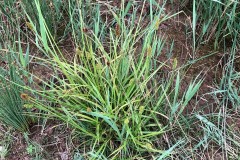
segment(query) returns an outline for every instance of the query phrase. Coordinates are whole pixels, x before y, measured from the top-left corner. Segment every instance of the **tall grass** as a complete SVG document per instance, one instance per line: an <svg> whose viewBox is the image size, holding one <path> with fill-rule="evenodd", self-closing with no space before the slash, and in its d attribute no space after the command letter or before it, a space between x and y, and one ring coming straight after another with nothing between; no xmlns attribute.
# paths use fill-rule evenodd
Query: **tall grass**
<svg viewBox="0 0 240 160"><path fill-rule="evenodd" d="M24 116L23 106L24 102L21 96L22 92L21 86L20 88L19 85L23 85L19 76L16 72L16 70L12 63L11 56L8 56L8 62L10 63L9 68L9 70L5 70L1 68L0 77L1 84L0 89L0 118L1 122L6 124L20 131L24 132L28 131L28 121L25 115Z"/></svg>
<svg viewBox="0 0 240 160"><path fill-rule="evenodd" d="M197 36L198 38L194 41L199 44L203 44L208 43L212 41L214 42L214 47L216 48L220 48L219 44L223 44L224 39L228 39L228 43L232 43L230 39L233 39L236 34L239 41L239 32L240 28L239 21L240 23L239 13L240 15L239 10L240 6L239 1L223 0L225 1L212 0L206 1L202 0L198 1L193 0L193 21L194 19L193 24L195 26L197 33L196 31L195 33L193 29L193 35L198 34ZM197 24L201 24L197 27L196 29Z"/></svg>
<svg viewBox="0 0 240 160"><path fill-rule="evenodd" d="M108 15L113 17L110 22L115 23L115 27L105 27L109 25L103 21L100 14L100 4L84 4L79 1L73 4L69 0L69 12L73 39L75 43L75 52L72 56L75 58L70 62L64 58L63 54L57 46L46 22L39 2L35 0L39 21L39 26L36 26L29 15L27 13L28 20L32 27L39 45L39 49L44 50L44 53L48 54L49 59L44 59L38 58L42 63L54 69L53 77L55 81L42 82L48 89L35 90L29 89L30 91L40 96L42 100L34 98L30 100L36 108L44 111L50 115L61 120L72 126L78 132L80 140L84 142L80 145L80 149L87 148L86 152L81 152L87 157L97 158L102 157L115 159L116 158L125 159L130 157L145 156L150 157L149 153L161 159L171 156L176 148L183 144L183 141L177 140L168 147L164 147L159 140L168 130L171 130L173 124L180 119L184 118L183 111L199 88L202 82L196 80L191 82L180 102L178 99L181 82L180 77L176 68L176 61L173 66L169 66L164 62L158 60L165 43L164 39L158 36L156 31L161 22L171 17L164 14L164 10L158 6L159 12L151 16L153 18L152 23L145 27L141 25L145 17L142 9L138 19L136 17L137 10L134 10L132 15L126 22L126 16L129 10L122 5L121 10L116 10L111 6L105 4L109 11ZM168 68L173 71L167 77L163 77L163 67ZM86 6L97 12L85 12ZM60 78L57 73L62 73ZM177 81L176 85L174 82L175 78ZM90 15L86 19L87 13ZM126 3L131 6L132 3ZM138 23L135 26L136 19Z"/></svg>
<svg viewBox="0 0 240 160"><path fill-rule="evenodd" d="M217 89L214 91L215 105L216 112L204 116L198 117L203 123L203 127L205 131L205 138L215 142L215 146L217 146L223 150L221 153L221 157L226 157L230 159L237 159L239 156L239 149L240 145L239 140L239 131L238 127L239 123L239 89L236 85L239 83L238 62L238 58L237 54L239 51L239 44L237 34L232 40L233 42L230 48L225 47L224 52L225 55L223 59L223 64L224 64L222 73L222 77Z"/></svg>
<svg viewBox="0 0 240 160"><path fill-rule="evenodd" d="M67 8L64 7L66 6L65 4L66 2L55 0L51 1L45 0L39 1L39 3L41 7L41 11L45 20L46 24L48 27L51 33L57 41L57 39L59 39L63 38L65 35L65 26L68 24L65 24L66 19L64 18L67 17L63 14L67 14L63 11ZM36 24L36 26L39 26L39 22L38 19L39 19L36 6L35 1L29 0L23 0L21 4L24 6L22 6L29 15L34 24ZM25 15L23 12L23 16Z"/></svg>
<svg viewBox="0 0 240 160"><path fill-rule="evenodd" d="M198 159L206 157L206 152L214 148L221 149L223 157L237 158L239 148L239 142L237 133L227 121L238 109L239 103L238 89L235 84L239 76L235 70L239 26L238 22L238 1L193 1L193 50L195 54L199 44L208 42L213 38L216 47L223 42L227 42L229 37L234 37L230 58L226 66L224 76L218 89L211 94L215 95L222 94L224 99L215 96L217 112L205 114L204 107L188 112L197 100L194 97L203 83L203 78L199 76L195 78L183 89L184 67L177 68L177 59L172 63L161 59L163 50L167 47L165 37L158 36L157 31L161 23L177 14L169 15L165 14L164 6L167 2L165 0L162 7L153 0L149 0L149 13L144 13L144 7L139 7L138 1L123 1L119 7L109 5L112 3L84 1L33 1L25 0L19 5L19 15L14 5L16 1L0 1L1 13L5 21L1 21L1 51L10 51L16 65L14 70L6 70L1 75L2 79L1 83L4 89L2 102L15 108L18 114L11 115L8 123L16 128L27 130L26 117L22 115L22 105L39 109L41 112L40 116L60 120L73 129L75 138L80 141L77 148L81 157L96 159L182 159L187 158ZM52 70L50 80L42 80L39 75L31 73L29 66L33 61ZM19 80L25 76L31 77L27 81L33 81L30 86L22 83L18 84L15 80L4 76L9 71L11 73L20 74ZM59 37L64 41L67 36L71 41L72 50L67 53L62 51L59 46ZM23 88L32 94L23 102L19 96ZM30 54L31 47L46 55L37 57ZM26 30L20 28L21 24L26 25ZM35 79L41 80L41 85L33 80ZM142 1L143 5L147 5L148 1ZM7 30L6 34L2 33L3 28ZM13 90L6 90L6 85L8 86ZM0 110L1 114L8 111ZM29 112L31 116L37 113ZM58 27L62 23L64 27ZM57 37L60 31L61 36Z"/></svg>
<svg viewBox="0 0 240 160"><path fill-rule="evenodd" d="M215 100L214 109L210 114L196 115L196 116L202 124L201 126L205 133L199 141L199 146L203 144L207 145L202 150L207 150L212 147L215 153L217 149L223 150L217 154L224 159L237 159L239 156L239 131L236 129L238 124L239 114L239 90L237 86L239 81L238 66L239 38L239 28L240 30L239 21L240 23L239 14L239 2L226 0L224 1L212 1L194 1L193 6L193 18L196 19L194 26L197 26L198 22L197 32L193 33L197 38L193 43L202 44L207 44L213 42L215 50L221 48L223 51L223 56L221 63L223 68L221 82L217 85L217 89L212 93ZM219 73L219 70L215 71Z"/></svg>

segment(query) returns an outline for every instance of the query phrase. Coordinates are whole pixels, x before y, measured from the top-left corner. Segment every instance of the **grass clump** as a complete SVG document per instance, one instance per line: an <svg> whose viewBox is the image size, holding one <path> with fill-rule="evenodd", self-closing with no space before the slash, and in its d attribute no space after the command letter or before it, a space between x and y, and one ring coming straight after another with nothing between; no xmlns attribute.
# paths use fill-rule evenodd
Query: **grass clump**
<svg viewBox="0 0 240 160"><path fill-rule="evenodd" d="M33 1L25 0L19 5L21 12L20 17L16 18L16 13L13 8L15 1L1 2L1 10L6 16L4 21L0 22L2 28L9 28L7 34L0 32L1 36L0 40L2 48L9 48L16 68L10 68L1 73L2 81L2 106L8 105L12 107L2 107L2 115L9 113L8 124L17 129L24 128L22 132L28 130L27 119L23 114L22 106L28 107L30 116L36 115L44 119L43 126L46 125L45 119L58 120L70 127L74 136L73 141L77 140L76 152L74 157L92 159L182 159L189 157L196 159L207 157L205 153L214 147L211 151L221 150L224 157L236 158L239 146L237 133L226 121L235 113L239 105L239 89L235 86L239 76L235 67L237 49L238 29L238 3L214 1L194 1L193 6L192 24L193 34L193 54L198 54L198 44L208 42L212 37L217 45L228 42L227 37L235 35L234 44L229 54L231 58L225 67L225 74L217 91L205 94L209 96L206 100L199 95L195 97L204 80L200 75L185 85L185 67L199 60L195 60L179 68L178 60L173 58L174 43L170 44L170 48L167 47L164 31L159 35L163 22L178 14L165 14L167 1L160 5L155 0L145 1L122 1L114 7L107 2L75 1ZM27 152L37 157L41 155L39 148L25 134L25 138L28 143ZM34 71L34 67L44 68L48 69L44 76ZM224 95L221 100L218 96L214 97L215 103L211 104L207 102L210 96L220 94ZM14 42L18 47L18 52L14 52L16 47L12 47L6 42ZM17 81L13 77L28 81L24 84ZM27 90L31 97L23 93L23 89ZM19 24L27 25L25 31ZM212 110L208 113L204 112L215 105ZM8 10L4 9L5 5L13 9ZM201 99L207 103L203 107ZM227 16L233 17L227 22ZM17 29L18 35L12 34ZM200 60L210 56L204 55ZM62 28L57 26L62 23ZM162 60L166 57L170 59Z"/></svg>
<svg viewBox="0 0 240 160"><path fill-rule="evenodd" d="M223 44L223 39L228 39L228 43L232 43L231 39L234 39L235 35L237 35L239 41L239 37L240 25L239 26L240 18L239 13L240 6L239 1L226 0L222 1L208 0L210 1L199 0L201 1L194 1L193 5L193 26L194 30L195 28L200 31L197 39L195 40L199 43L204 43L202 44L209 42L214 41L214 46L215 48L219 48L219 44ZM199 23L200 25L197 24ZM192 33L195 34L197 33Z"/></svg>
<svg viewBox="0 0 240 160"><path fill-rule="evenodd" d="M10 126L19 131L24 132L28 131L28 121L25 115L24 114L23 103L24 105L24 98L22 92L22 88L19 86L24 84L20 81L20 79L16 73L16 71L15 67L11 66L9 66L9 71L5 70L1 70L1 75L0 79L1 83L0 90L0 117L1 121L9 126ZM10 57L8 62L11 62L10 58L12 57L8 56Z"/></svg>
<svg viewBox="0 0 240 160"><path fill-rule="evenodd" d="M163 8L158 8L159 12L152 16L152 23L144 27L141 24L144 18L142 9L138 20L134 15L129 17L129 21L125 20L128 11L123 9L116 12L108 5L112 17L112 21L116 26L107 30L99 24L108 25L101 22L101 16L94 14L93 19L97 20L92 26L95 32L90 28L87 27L90 32L84 32L88 22L82 15L82 6L79 6L78 15L71 17L72 32L75 48L72 61L67 60L60 50L46 24L45 19L41 11L39 3L36 3L38 11L40 32L34 29L38 42L43 43L38 45L48 55L49 59L44 59L38 58L43 64L53 69L53 81L43 81L45 87L37 91L30 89L29 90L42 99L31 99L33 106L41 110L45 111L47 115L62 120L76 130L81 141L85 142L79 145L80 150L87 148L82 154L86 157L90 158L118 158L123 159L146 156L151 157L150 155L163 159L174 154L173 150L184 143L178 140L166 147L159 141L166 132L172 128L179 117L183 118L183 111L199 88L203 80L196 80L190 83L182 99L178 100L181 79L177 66L177 61L172 65L167 65L166 62L158 60L165 43L164 39L157 35L157 30L160 24L171 16L164 15ZM163 70L169 70L171 74L165 75ZM92 5L93 8L99 9L99 5ZM33 22L29 19L31 25L36 28ZM137 19L139 24L134 25ZM77 17L76 21L73 17ZM175 85L174 80L177 81Z"/></svg>

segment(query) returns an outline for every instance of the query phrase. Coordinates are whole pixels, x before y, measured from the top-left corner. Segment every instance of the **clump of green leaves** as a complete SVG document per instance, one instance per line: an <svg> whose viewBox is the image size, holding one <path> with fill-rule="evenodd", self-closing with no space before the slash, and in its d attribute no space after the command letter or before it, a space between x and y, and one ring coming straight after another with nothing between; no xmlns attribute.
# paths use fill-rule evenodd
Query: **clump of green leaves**
<svg viewBox="0 0 240 160"><path fill-rule="evenodd" d="M63 34L64 30L63 26L65 22L64 12L65 8L67 2L56 0L50 0L52 1L46 0L37 1L31 0L24 0L22 1L21 1L20 5L22 5L23 10L28 13L31 18L33 22L39 26L39 24L36 4L34 3L38 2L41 7L41 10L43 14L43 16L50 31L56 38L57 34L59 35L61 34L56 32L62 32L61 35Z"/></svg>
<svg viewBox="0 0 240 160"><path fill-rule="evenodd" d="M227 0L221 1L215 0L203 1L205 0L201 0L199 1L193 1L193 28L199 30L200 30L197 41L199 42L197 43L205 43L211 41L209 40L214 40L214 44L215 48L219 47L219 43L224 41L222 40L227 38L229 42L236 34L239 35L240 27L240 23L239 25L240 19L239 13L240 6L238 1ZM201 25L197 25L198 22Z"/></svg>
<svg viewBox="0 0 240 160"><path fill-rule="evenodd" d="M0 116L1 122L2 122L18 130L23 132L28 131L28 122L23 110L23 99L21 98L21 94L22 88L18 85L23 85L18 76L15 67L11 64L11 60L8 61L11 65L9 65L9 70L5 70L1 67L0 78L0 106Z"/></svg>
<svg viewBox="0 0 240 160"><path fill-rule="evenodd" d="M143 9L138 20L139 24L135 25L136 17L132 15L127 23L125 20L128 10L118 11L116 14L109 5L108 8L113 17L112 22L116 23L114 27L110 27L107 31L100 26L100 14L94 14L94 32L90 29L86 34L85 27L87 23L81 12L83 7L79 6L78 21L79 25L74 24L77 21L71 21L73 38L75 42L75 53L73 53L73 61L66 60L57 46L45 22L39 3L36 3L38 11L41 33L34 29L37 41L42 43L42 47L48 55L49 59L42 59L42 63L50 67L55 71L53 78L56 80L43 82L46 87L36 91L28 88L42 99L30 99L35 107L46 112L53 117L62 120L76 130L80 137L84 142L79 148L87 147L86 157L101 157L126 159L130 156L132 157L139 155L143 156L149 153L157 154L155 156L165 157L170 156L175 148L182 144L177 141L170 147L163 147L157 142L169 128L169 124L175 121L175 117L182 117L183 110L200 87L202 80L191 83L184 96L181 101L178 101L180 80L180 74L178 74L176 87L174 87L174 80L176 76L176 62L171 66L166 65L164 61L157 60L161 53L165 42L157 33L159 25L171 16L164 15L162 8L158 8L159 12L150 16L152 22L147 26L142 28L143 16ZM164 78L163 69L164 67L173 71ZM106 35L107 41L102 42L102 35ZM80 27L77 33L76 27ZM30 22L35 29L34 23ZM128 3L129 8L132 4ZM98 5L92 7L98 7Z"/></svg>

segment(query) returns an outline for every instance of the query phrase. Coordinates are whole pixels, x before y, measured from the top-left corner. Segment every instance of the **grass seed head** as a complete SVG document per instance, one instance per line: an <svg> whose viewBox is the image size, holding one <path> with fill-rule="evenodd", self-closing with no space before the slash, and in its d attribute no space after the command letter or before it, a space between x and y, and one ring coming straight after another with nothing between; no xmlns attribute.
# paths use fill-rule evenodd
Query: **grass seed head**
<svg viewBox="0 0 240 160"><path fill-rule="evenodd" d="M22 93L20 96L22 100L29 100L30 98L28 94Z"/></svg>
<svg viewBox="0 0 240 160"><path fill-rule="evenodd" d="M87 112L92 112L91 108L89 106L87 109Z"/></svg>
<svg viewBox="0 0 240 160"><path fill-rule="evenodd" d="M149 58L152 54L152 47L150 46L148 46L147 51L147 56L149 56Z"/></svg>
<svg viewBox="0 0 240 160"><path fill-rule="evenodd" d="M120 32L120 26L117 24L116 23L115 30L117 37L119 37L121 33L120 34L121 30Z"/></svg>
<svg viewBox="0 0 240 160"><path fill-rule="evenodd" d="M173 63L173 64L172 68L175 69L176 69L178 62L177 58L174 58Z"/></svg>
<svg viewBox="0 0 240 160"><path fill-rule="evenodd" d="M124 124L128 125L129 123L129 119L127 117L124 121Z"/></svg>
<svg viewBox="0 0 240 160"><path fill-rule="evenodd" d="M31 30L32 32L34 29L33 25L29 22L26 22L26 24L27 28Z"/></svg>
<svg viewBox="0 0 240 160"><path fill-rule="evenodd" d="M145 107L144 106L140 106L139 110L139 114L141 114L141 116L144 111Z"/></svg>

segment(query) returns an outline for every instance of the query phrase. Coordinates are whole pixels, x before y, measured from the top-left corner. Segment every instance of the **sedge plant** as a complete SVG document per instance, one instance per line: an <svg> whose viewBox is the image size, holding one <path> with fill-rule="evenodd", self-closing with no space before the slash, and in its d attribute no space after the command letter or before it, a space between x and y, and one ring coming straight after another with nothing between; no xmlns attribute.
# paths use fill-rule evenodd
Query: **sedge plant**
<svg viewBox="0 0 240 160"><path fill-rule="evenodd" d="M0 93L1 98L0 101L0 116L1 122L5 123L5 124L14 128L22 132L24 132L28 131L28 121L24 113L23 105L24 103L23 97L21 97L22 91L22 87L19 86L23 84L19 76L16 72L16 68L12 65L11 56L8 57L8 62L10 63L9 68L9 70L5 70L1 67L0 78L1 84L0 88L1 92Z"/></svg>
<svg viewBox="0 0 240 160"><path fill-rule="evenodd" d="M136 18L137 8L127 22L125 20L128 14L129 9L133 4L127 2L127 9L123 4L121 10L115 11L110 5L105 4L113 18L111 22L115 24L115 27L104 28L107 24L102 21L99 8L99 4L90 6L95 7L98 12L93 15L94 23L90 23L93 30L87 26L89 19L85 19L83 15L84 10L83 3L78 2L73 6L69 0L69 13L72 27L72 36L75 43L75 50L72 61L67 60L56 43L49 29L42 12L40 3L36 0L35 3L37 9L39 26L37 26L25 10L25 12L34 33L37 47L45 53L48 58L36 58L43 64L53 69L52 78L55 81L42 81L43 87L39 86L40 89L36 90L26 87L30 91L38 97L29 97L29 103L33 106L45 112L47 116L59 119L70 125L74 129L83 143L79 147L88 149L82 154L86 157L96 158L101 157L114 159L118 158L123 159L130 157L145 156L150 157L152 153L161 160L175 154L174 150L184 143L181 141L177 141L169 147L163 147L158 141L167 131L173 128L168 126L173 124L178 117L184 118L183 111L199 88L202 82L196 80L191 83L185 93L182 99L178 101L180 81L180 74L177 74L176 63L171 66L160 60L158 58L162 51L165 41L163 37L159 37L156 32L160 24L175 15L164 15L164 9L157 6L158 12L149 16L152 21L147 27L140 26L144 19L143 9L140 9L141 13L138 19ZM171 75L163 75L163 68L172 70ZM176 85L174 88L174 79L178 76ZM37 75L30 75L37 78ZM135 26L136 19L138 23Z"/></svg>

